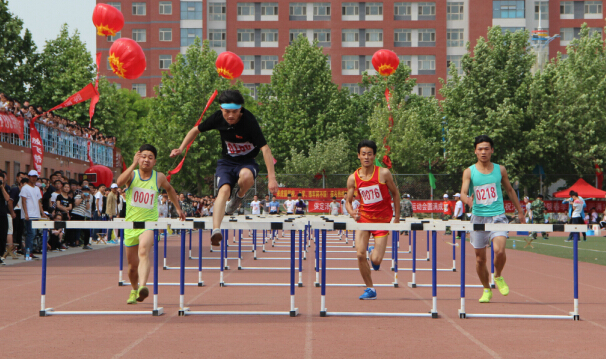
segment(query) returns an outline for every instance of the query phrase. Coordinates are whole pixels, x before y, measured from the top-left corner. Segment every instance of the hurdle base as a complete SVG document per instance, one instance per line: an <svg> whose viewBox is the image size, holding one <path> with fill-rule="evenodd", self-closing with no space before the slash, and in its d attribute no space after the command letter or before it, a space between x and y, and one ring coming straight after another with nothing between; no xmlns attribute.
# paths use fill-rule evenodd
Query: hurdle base
<svg viewBox="0 0 606 359"><path fill-rule="evenodd" d="M203 287L204 285L204 281L200 281L202 282L198 282L198 287Z"/></svg>
<svg viewBox="0 0 606 359"><path fill-rule="evenodd" d="M296 309L290 311L289 313L290 317L294 317L298 316L299 312L298 308L294 308Z"/></svg>
<svg viewBox="0 0 606 359"><path fill-rule="evenodd" d="M303 287L303 283L298 283L298 287Z"/></svg>
<svg viewBox="0 0 606 359"><path fill-rule="evenodd" d="M180 309L178 312L178 316L184 316L187 314L184 312L188 312L190 310L189 307L187 307Z"/></svg>
<svg viewBox="0 0 606 359"><path fill-rule="evenodd" d="M124 281L119 281L119 285L118 283L119 286L124 286L124 284L125 286Z"/></svg>
<svg viewBox="0 0 606 359"><path fill-rule="evenodd" d="M417 287L416 283L408 282L408 287L412 288L416 288Z"/></svg>
<svg viewBox="0 0 606 359"><path fill-rule="evenodd" d="M490 284L491 289L495 289L496 287L494 283L492 284Z"/></svg>
<svg viewBox="0 0 606 359"><path fill-rule="evenodd" d="M570 315L572 316L574 321L580 321L580 317L579 315L574 313L575 312L569 312L569 316Z"/></svg>
<svg viewBox="0 0 606 359"><path fill-rule="evenodd" d="M457 272L456 268L452 268L453 273L454 272Z"/></svg>
<svg viewBox="0 0 606 359"><path fill-rule="evenodd" d="M325 311L321 311L320 313L320 317L325 317L327 316L327 312Z"/></svg>
<svg viewBox="0 0 606 359"><path fill-rule="evenodd" d="M164 314L163 307L159 307L157 310L153 310L152 313L153 316L160 316Z"/></svg>
<svg viewBox="0 0 606 359"><path fill-rule="evenodd" d="M393 284L394 288L398 288L399 287L399 283L395 282L391 283Z"/></svg>
<svg viewBox="0 0 606 359"><path fill-rule="evenodd" d="M242 267L240 266L239 265L238 270L242 270Z"/></svg>
<svg viewBox="0 0 606 359"><path fill-rule="evenodd" d="M163 270L167 270L168 269L167 266L163 266Z"/></svg>
<svg viewBox="0 0 606 359"><path fill-rule="evenodd" d="M314 282L314 286L316 287L320 287L320 283L318 282Z"/></svg>
<svg viewBox="0 0 606 359"><path fill-rule="evenodd" d="M431 317L434 319L438 318L438 313L436 312L431 312Z"/></svg>
<svg viewBox="0 0 606 359"><path fill-rule="evenodd" d="M466 317L467 319L466 314L463 310L462 312L460 308L458 311L459 317L461 319L465 319Z"/></svg>

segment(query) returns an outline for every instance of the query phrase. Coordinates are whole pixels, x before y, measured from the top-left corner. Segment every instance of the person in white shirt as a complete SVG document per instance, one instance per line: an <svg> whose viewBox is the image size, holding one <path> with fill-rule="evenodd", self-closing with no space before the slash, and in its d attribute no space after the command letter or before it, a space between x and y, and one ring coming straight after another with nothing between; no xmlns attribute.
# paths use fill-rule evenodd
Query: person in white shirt
<svg viewBox="0 0 606 359"><path fill-rule="evenodd" d="M258 196L256 195L255 194L253 200L250 204L251 209L251 213L254 215L259 215L261 214L260 210L261 206L261 202L258 200Z"/></svg>
<svg viewBox="0 0 606 359"><path fill-rule="evenodd" d="M459 220L463 220L464 212L464 207L463 203L460 199L460 195L461 194L457 193L453 196L456 202L453 216L454 218ZM458 231L457 234L456 239L460 239L462 231Z"/></svg>
<svg viewBox="0 0 606 359"><path fill-rule="evenodd" d="M331 203L330 204L330 211L331 215L336 216L339 214L340 204L336 201L336 197L331 198L333 199Z"/></svg>
<svg viewBox="0 0 606 359"><path fill-rule="evenodd" d="M26 254L25 260L39 259L32 254L33 248L33 240L35 236L35 232L32 226L32 221L40 219L41 217L48 218L43 210L42 203L42 196L40 190L35 185L38 179L38 174L36 170L31 170L28 174L29 179L28 183L23 186L19 194L22 208L21 215L24 220L24 226L26 237L25 246L26 244L25 256Z"/></svg>
<svg viewBox="0 0 606 359"><path fill-rule="evenodd" d="M169 218L168 200L168 196L167 194L163 194L163 195L159 197L158 212L159 210L159 218Z"/></svg>
<svg viewBox="0 0 606 359"><path fill-rule="evenodd" d="M531 223L532 221L532 217L531 202L529 198L530 197L525 196L524 199L524 206L526 219L526 223Z"/></svg>
<svg viewBox="0 0 606 359"><path fill-rule="evenodd" d="M292 200L292 198L291 194L288 194L287 197L288 199L283 203L283 207L285 208L287 214L294 214L294 210L295 202L297 201Z"/></svg>
<svg viewBox="0 0 606 359"><path fill-rule="evenodd" d="M347 199L347 192L345 192L342 200L341 201L341 214L346 215L348 214L346 208L345 203L346 205Z"/></svg>
<svg viewBox="0 0 606 359"><path fill-rule="evenodd" d="M356 195L354 193L353 199L352 206L354 210L357 210L360 205L360 202L356 199Z"/></svg>

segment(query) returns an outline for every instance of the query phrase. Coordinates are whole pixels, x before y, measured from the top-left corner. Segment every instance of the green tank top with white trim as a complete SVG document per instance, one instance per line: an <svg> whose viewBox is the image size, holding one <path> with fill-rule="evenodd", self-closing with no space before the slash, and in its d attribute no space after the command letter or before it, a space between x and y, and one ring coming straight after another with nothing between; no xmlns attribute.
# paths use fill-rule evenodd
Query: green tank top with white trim
<svg viewBox="0 0 606 359"><path fill-rule="evenodd" d="M157 183L157 172L153 169L151 177L147 180L142 180L140 176L139 170L134 170L133 179L128 189L127 189L125 198L127 206L125 221L157 221L159 217L158 206L158 197L159 189Z"/></svg>
<svg viewBox="0 0 606 359"><path fill-rule="evenodd" d="M470 166L471 174L471 180L469 188L469 196L473 195L473 201L472 214L476 216L491 217L505 213L501 182L502 178L499 165L493 163L493 171L489 174L484 174L478 171L475 165Z"/></svg>

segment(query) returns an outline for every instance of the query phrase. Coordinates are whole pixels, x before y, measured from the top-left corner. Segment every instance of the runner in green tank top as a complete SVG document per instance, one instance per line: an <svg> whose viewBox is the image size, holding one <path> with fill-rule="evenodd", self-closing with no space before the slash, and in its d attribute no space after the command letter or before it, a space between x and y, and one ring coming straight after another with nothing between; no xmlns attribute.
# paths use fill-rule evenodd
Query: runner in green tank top
<svg viewBox="0 0 606 359"><path fill-rule="evenodd" d="M139 151L135 154L132 165L120 175L117 181L118 187L127 186L126 199L127 210L125 221L158 221L158 197L160 188L165 189L170 199L174 205L181 220L185 220L185 215L181 210L176 192L167 180L165 174L152 170L156 162L157 151L154 146L146 144L140 147ZM128 273L132 288L127 304L134 304L142 301L150 294L146 285L149 275L152 262L149 255L152 250L154 236L152 230L138 229L125 230L125 244L128 263ZM138 165L139 169L135 170Z"/></svg>
<svg viewBox="0 0 606 359"><path fill-rule="evenodd" d="M503 186L508 196L518 211L520 223L525 223L524 213L521 207L516 193L510 183L505 167L491 162L491 156L494 152L494 144L492 139L485 135L475 137L474 148L478 160L476 164L466 169L463 174L463 181L461 191L461 200L472 208L471 223L508 223L505 212L502 188ZM486 263L486 247L489 247L492 239L495 258L494 262L495 270L495 282L502 295L508 295L509 289L502 276L502 271L506 261L505 249L507 237L507 232L486 232L474 231L471 235L470 242L475 249L476 257L476 270L484 289L483 294L479 301L484 304L490 302L492 295L489 280L489 274Z"/></svg>

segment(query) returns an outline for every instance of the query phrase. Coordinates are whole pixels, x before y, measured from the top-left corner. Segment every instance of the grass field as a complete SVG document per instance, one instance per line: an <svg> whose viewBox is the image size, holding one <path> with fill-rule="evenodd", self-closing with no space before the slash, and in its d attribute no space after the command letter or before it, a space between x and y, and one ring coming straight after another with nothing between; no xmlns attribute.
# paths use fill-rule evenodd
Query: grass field
<svg viewBox="0 0 606 359"><path fill-rule="evenodd" d="M507 242L507 249L513 249L513 242L515 239L516 245L515 250L530 252L568 259L572 259L573 255L573 242L563 242L568 237L551 237L547 240L543 240L539 233L537 239L532 242L534 249L529 247L525 248L526 243L523 236L511 236ZM582 235L579 244L579 261L603 265L606 265L606 237L587 236L587 241L582 241Z"/></svg>

